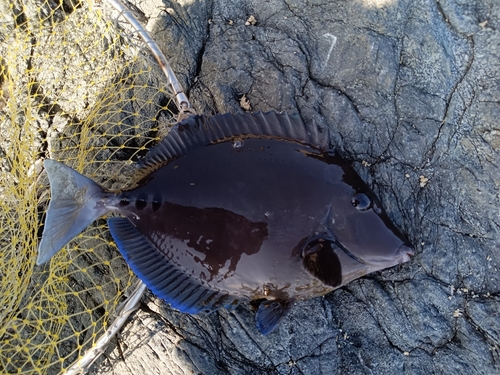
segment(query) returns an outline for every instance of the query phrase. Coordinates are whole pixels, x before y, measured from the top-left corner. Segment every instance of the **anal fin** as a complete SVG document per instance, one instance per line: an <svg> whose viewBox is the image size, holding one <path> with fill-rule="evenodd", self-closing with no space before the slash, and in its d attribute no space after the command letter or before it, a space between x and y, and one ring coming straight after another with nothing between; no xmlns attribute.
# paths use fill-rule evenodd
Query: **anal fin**
<svg viewBox="0 0 500 375"><path fill-rule="evenodd" d="M266 335L273 331L276 328L286 315L290 309L293 303L293 300L280 300L266 300L260 304L256 313L256 323L257 327L262 334Z"/></svg>
<svg viewBox="0 0 500 375"><path fill-rule="evenodd" d="M129 220L125 218L114 217L107 220L112 235L117 245L129 266L154 294L182 312L195 314L201 311L211 312L221 307L232 307L236 301L236 297L211 288L182 270L159 251Z"/></svg>

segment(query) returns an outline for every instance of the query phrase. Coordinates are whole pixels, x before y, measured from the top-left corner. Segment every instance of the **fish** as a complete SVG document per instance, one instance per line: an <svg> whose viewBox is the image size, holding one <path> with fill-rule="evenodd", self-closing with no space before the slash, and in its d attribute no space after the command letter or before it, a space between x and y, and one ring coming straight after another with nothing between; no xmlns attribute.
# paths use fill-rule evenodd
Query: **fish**
<svg viewBox="0 0 500 375"><path fill-rule="evenodd" d="M413 246L391 221L374 193L347 162L330 147L328 130L304 123L298 115L259 112L241 114L195 115L177 124L136 166L137 184L132 188L118 192L108 191L93 181L58 161L46 158L44 165L50 184L51 195L38 252L37 264L42 265L96 219L106 215L110 232L119 250L130 267L154 294L181 312L192 314L213 312L221 308L232 309L243 303L249 303L255 311L256 327L265 336L277 327L297 301L324 295L364 275L406 262L414 253Z"/></svg>

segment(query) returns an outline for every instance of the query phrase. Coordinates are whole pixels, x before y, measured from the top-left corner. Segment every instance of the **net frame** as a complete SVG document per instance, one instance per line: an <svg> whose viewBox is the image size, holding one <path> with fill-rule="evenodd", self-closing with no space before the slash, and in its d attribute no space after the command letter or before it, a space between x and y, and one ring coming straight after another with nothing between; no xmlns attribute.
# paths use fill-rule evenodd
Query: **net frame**
<svg viewBox="0 0 500 375"><path fill-rule="evenodd" d="M176 120L177 114L191 111L189 103L165 72L165 66L151 48L151 44L124 15L129 10L115 10L103 3L98 5L89 0L35 1L0 0L0 43L0 191L0 307L0 373L35 374L76 373L85 369L99 353L131 311L144 288L124 262L111 239L104 219L99 220L74 239L47 264L40 267L35 266L37 246L43 227L44 212L50 198L48 182L42 166L43 158L51 158L61 161L110 189L120 190L134 184L134 163L159 141ZM134 297L123 304L129 294Z"/></svg>

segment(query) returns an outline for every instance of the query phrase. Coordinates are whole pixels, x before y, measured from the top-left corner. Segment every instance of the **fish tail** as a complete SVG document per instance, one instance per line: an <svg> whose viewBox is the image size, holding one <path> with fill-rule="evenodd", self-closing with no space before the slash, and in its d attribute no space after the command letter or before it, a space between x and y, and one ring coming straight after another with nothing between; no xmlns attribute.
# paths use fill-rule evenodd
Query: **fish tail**
<svg viewBox="0 0 500 375"><path fill-rule="evenodd" d="M111 210L108 206L104 205L104 200L112 194L105 190L93 181L61 163L54 160L46 159L43 163L50 182L51 199L47 210L43 233L38 252L37 265L41 265L47 261L72 239L80 233L95 220Z"/></svg>

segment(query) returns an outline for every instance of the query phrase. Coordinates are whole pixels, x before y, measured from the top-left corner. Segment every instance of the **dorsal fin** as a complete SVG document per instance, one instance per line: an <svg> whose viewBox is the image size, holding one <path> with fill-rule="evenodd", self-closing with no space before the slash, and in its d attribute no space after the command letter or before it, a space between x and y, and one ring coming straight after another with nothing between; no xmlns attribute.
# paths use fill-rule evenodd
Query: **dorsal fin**
<svg viewBox="0 0 500 375"><path fill-rule="evenodd" d="M170 161L184 155L189 149L210 144L237 137L276 137L291 140L310 145L323 151L328 150L329 136L327 129L319 129L316 124L304 124L298 115L280 114L273 112L261 113L263 112L233 115L227 114L210 116L200 115L191 117L179 123L172 129L161 143L154 147L138 165L142 176L158 169Z"/></svg>

